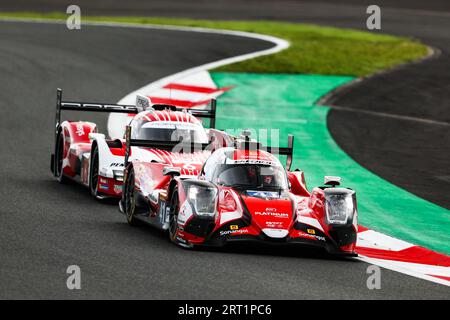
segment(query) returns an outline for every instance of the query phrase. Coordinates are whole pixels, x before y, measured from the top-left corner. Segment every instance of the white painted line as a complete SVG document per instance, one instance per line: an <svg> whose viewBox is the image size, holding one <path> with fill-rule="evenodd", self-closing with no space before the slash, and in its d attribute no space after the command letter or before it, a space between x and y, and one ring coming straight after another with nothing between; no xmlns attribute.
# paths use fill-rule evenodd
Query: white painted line
<svg viewBox="0 0 450 320"><path fill-rule="evenodd" d="M347 112L351 112L365 114L373 116L390 118L398 120L415 122L432 125L450 126L450 123L445 121L441 121L410 116L381 112L369 110L364 110L357 108L348 107L333 105L323 105L326 107L333 109Z"/></svg>

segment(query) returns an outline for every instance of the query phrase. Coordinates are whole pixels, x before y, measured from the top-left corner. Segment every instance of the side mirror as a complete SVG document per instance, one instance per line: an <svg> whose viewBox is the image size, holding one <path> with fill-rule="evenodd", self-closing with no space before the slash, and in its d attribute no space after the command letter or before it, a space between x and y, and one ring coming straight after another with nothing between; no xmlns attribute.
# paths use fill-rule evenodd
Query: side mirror
<svg viewBox="0 0 450 320"><path fill-rule="evenodd" d="M163 175L165 176L169 176L173 177L175 176L179 176L181 172L181 168L175 167L164 167L163 170Z"/></svg>
<svg viewBox="0 0 450 320"><path fill-rule="evenodd" d="M341 177L335 176L325 176L324 179L324 184L327 185L331 185L333 187L340 185L341 179Z"/></svg>

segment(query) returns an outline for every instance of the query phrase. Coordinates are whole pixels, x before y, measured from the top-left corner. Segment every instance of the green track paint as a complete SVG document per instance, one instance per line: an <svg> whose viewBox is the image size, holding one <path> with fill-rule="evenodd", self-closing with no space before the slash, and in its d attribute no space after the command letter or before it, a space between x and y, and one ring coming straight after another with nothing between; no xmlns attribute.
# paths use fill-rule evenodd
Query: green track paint
<svg viewBox="0 0 450 320"><path fill-rule="evenodd" d="M244 128L261 129L279 129L280 146L284 146L284 138L289 134L295 134L295 147L293 168L299 168L305 172L307 183L309 188L323 184L323 175L337 175L342 177L344 184L356 190L358 198L359 214L360 223L375 230L450 255L450 211L422 199L390 183L364 168L348 156L333 140L327 128L326 119L330 108L313 105L316 100L331 90L352 80L353 77L309 75L222 73L212 73L213 80L221 87L233 85L234 89L224 94L218 101L218 114L217 127L224 129L240 129Z"/></svg>

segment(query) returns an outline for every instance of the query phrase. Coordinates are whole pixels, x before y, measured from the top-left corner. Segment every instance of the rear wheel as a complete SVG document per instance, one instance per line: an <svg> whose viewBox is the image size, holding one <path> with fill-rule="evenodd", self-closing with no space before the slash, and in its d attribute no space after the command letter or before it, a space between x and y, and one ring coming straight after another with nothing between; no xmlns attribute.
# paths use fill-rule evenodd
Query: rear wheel
<svg viewBox="0 0 450 320"><path fill-rule="evenodd" d="M55 160L54 158L55 164L55 176L60 183L64 183L68 180L66 176L64 176L63 171L64 146L64 138L62 133L59 133L58 135L55 153Z"/></svg>
<svg viewBox="0 0 450 320"><path fill-rule="evenodd" d="M101 199L101 197L98 190L99 168L99 158L98 149L95 145L91 151L90 167L89 174L89 188L92 196L93 196L98 199Z"/></svg>
<svg viewBox="0 0 450 320"><path fill-rule="evenodd" d="M134 171L132 167L128 170L126 181L123 192L123 209L127 219L128 225L137 225L137 221L134 215L136 207L135 192L135 182Z"/></svg>

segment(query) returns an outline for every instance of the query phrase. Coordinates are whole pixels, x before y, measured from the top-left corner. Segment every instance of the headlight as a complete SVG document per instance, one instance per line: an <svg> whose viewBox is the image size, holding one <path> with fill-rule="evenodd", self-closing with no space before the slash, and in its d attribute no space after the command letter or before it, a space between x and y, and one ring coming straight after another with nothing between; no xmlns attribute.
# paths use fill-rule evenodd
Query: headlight
<svg viewBox="0 0 450 320"><path fill-rule="evenodd" d="M217 189L212 187L201 186L195 185L191 185L189 188L188 197L192 204L194 208L196 214L200 216L214 216L216 212L217 193Z"/></svg>
<svg viewBox="0 0 450 320"><path fill-rule="evenodd" d="M353 219L356 208L356 201L355 192L352 190L341 188L330 188L324 190L325 196L325 208L327 223L335 225L345 225L351 223Z"/></svg>

